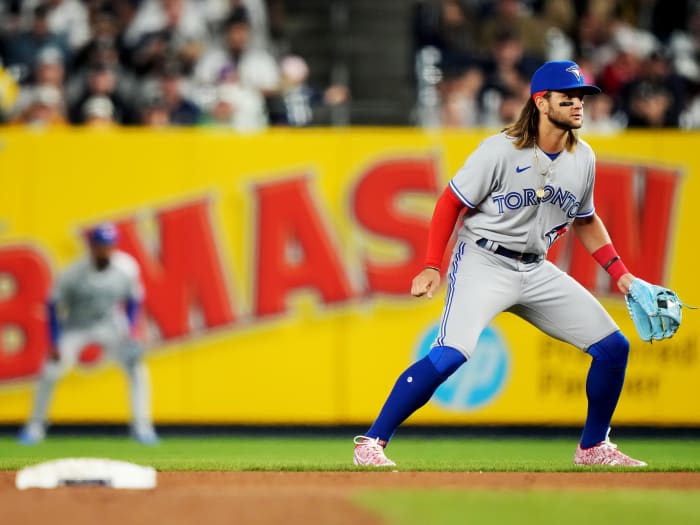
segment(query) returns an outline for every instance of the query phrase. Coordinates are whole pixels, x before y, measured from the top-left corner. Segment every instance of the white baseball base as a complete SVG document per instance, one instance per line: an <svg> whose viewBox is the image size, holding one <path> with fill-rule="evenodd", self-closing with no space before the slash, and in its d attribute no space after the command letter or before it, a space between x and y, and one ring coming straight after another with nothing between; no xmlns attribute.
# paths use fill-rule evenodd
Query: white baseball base
<svg viewBox="0 0 700 525"><path fill-rule="evenodd" d="M16 487L21 490L32 488L54 488L66 486L77 486L94 485L120 489L152 489L156 487L156 470L152 467L114 460L95 458L65 458L46 462L24 468L17 473L15 481Z"/></svg>

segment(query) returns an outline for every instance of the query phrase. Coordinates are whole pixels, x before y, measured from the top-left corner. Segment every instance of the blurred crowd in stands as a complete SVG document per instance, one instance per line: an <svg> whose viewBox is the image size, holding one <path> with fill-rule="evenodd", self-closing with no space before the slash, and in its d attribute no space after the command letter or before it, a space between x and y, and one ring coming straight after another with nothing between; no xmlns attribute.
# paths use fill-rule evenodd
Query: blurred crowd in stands
<svg viewBox="0 0 700 525"><path fill-rule="evenodd" d="M344 85L311 86L306 58L293 54L284 38L284 0L3 0L0 5L0 118L2 122L35 125L58 124L176 126L208 125L252 132L270 125L303 126L316 124L315 109L349 104L351 95ZM414 0L410 26L415 62L416 105L412 121L418 125L454 127L499 126L512 121L528 96L529 77L545 60L572 59L580 63L588 82L598 83L606 94L586 99L587 128L601 133L636 127L700 128L700 0Z"/></svg>
<svg viewBox="0 0 700 525"><path fill-rule="evenodd" d="M347 90L342 86L329 86L322 90L308 85L309 67L303 57L286 53L283 45L275 41L274 12L281 4L280 0L5 0L0 7L1 27L0 54L4 74L18 80L19 94L11 110L4 115L6 123L47 124L182 126L204 125L228 127L241 131L253 131L272 125L304 126L311 123L314 106L342 104L347 100Z"/></svg>
<svg viewBox="0 0 700 525"><path fill-rule="evenodd" d="M417 120L423 124L460 127L471 126L497 126L513 121L529 95L529 77L546 60L575 60L583 69L586 80L600 86L605 94L586 98L586 128L604 133L627 128L700 128L700 1L696 0L488 0L421 0L414 5L413 32L418 100Z"/></svg>

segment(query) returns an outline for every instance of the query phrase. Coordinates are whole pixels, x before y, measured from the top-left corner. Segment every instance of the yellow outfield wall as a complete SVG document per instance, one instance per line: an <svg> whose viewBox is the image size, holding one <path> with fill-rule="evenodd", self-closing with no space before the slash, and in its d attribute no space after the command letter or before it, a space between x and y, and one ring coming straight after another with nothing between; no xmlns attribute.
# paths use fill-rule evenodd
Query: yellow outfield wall
<svg viewBox="0 0 700 525"><path fill-rule="evenodd" d="M18 423L28 415L34 383L48 348L43 302L56 274L84 253L83 232L105 219L119 224L121 247L139 259L147 292L143 332L153 389L153 411L157 423L326 424L369 423L376 415L399 372L429 349L441 310L443 291L433 300L414 299L408 293L412 276L421 268L433 201L468 155L489 132L427 132L409 129L353 129L275 130L259 135L242 136L216 130L27 131L0 129L0 423ZM638 276L676 289L687 303L700 305L697 234L700 224L693 199L700 194L700 134L676 132L637 133L585 137L598 154L596 205L626 263ZM581 424L585 415L584 387L589 358L578 350L551 339L512 315L502 314L485 330L473 359L440 388L432 400L409 421L418 424ZM699 313L686 310L680 331L672 340L646 345L636 336L621 296L612 290L606 275L569 235L556 244L550 258L595 293L633 343L627 382L614 421L619 424L700 425ZM50 413L54 422L119 422L128 420L127 389L123 372L90 347L79 366L58 385Z"/></svg>

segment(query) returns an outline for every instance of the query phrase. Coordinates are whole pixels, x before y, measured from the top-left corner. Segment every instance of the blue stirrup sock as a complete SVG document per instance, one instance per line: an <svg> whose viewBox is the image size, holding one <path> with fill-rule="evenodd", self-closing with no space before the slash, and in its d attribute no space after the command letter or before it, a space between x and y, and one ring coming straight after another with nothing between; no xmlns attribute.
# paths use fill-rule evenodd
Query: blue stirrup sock
<svg viewBox="0 0 700 525"><path fill-rule="evenodd" d="M438 346L433 348L427 356L412 365L400 375L377 418L366 434L367 437L378 438L386 444L400 424L413 413L428 402L438 387L443 382L467 360L462 353L451 347Z"/></svg>
<svg viewBox="0 0 700 525"><path fill-rule="evenodd" d="M588 352L592 357L592 362L588 373L586 385L586 392L588 400L588 412L581 439L581 448L590 448L606 439L612 417L621 393L625 377L629 351L629 342L619 330L589 347Z"/></svg>

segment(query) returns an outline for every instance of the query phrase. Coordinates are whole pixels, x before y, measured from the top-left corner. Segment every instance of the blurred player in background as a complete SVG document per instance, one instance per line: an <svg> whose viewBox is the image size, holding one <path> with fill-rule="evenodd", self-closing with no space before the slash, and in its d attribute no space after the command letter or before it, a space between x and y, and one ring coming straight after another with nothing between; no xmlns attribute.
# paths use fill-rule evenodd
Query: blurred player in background
<svg viewBox="0 0 700 525"><path fill-rule="evenodd" d="M49 328L52 348L38 383L30 419L20 432L19 441L25 444L34 444L44 439L47 426L47 412L56 381L75 365L82 350L89 344L99 344L105 353L123 366L129 378L132 417L131 436L143 444L154 444L159 441L152 425L150 410L150 388L147 370L142 360L143 349L135 334L143 294L138 265L130 255L115 249L118 234L114 225L105 223L88 232L89 255L69 267L57 279L48 304Z"/></svg>

